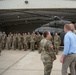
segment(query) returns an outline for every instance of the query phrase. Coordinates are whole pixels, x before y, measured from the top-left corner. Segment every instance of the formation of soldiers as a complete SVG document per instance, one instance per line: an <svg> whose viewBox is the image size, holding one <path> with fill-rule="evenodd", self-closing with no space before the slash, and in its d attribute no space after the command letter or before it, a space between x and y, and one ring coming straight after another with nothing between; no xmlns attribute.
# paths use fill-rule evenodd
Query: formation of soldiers
<svg viewBox="0 0 76 75"><path fill-rule="evenodd" d="M22 33L24 34L17 33L15 34L9 33L7 36L5 32L3 32L1 36L1 42L0 40L1 44L2 50L6 49L10 50L11 49L17 50L16 49L22 50L22 49L26 50L29 49L34 50L39 48L39 44L42 38L43 38L42 35L41 36L38 32L36 35L33 31L30 35L29 31L28 33Z"/></svg>
<svg viewBox="0 0 76 75"><path fill-rule="evenodd" d="M28 31L28 33L22 33L24 34L17 33L13 34L10 32L7 36L5 32L3 32L1 37L0 40L1 40L0 43L0 49L2 49L2 50L6 49L10 50L11 49L16 50L17 49L22 50L22 49L26 51L26 50L30 49L31 51L38 50L39 49L40 41L44 38L43 35L38 34L40 33L35 34L35 32L32 32L31 35ZM60 38L56 32L56 37L55 35L53 39L53 36L51 40L54 45L55 49L57 52L56 52L58 55L59 46L61 42ZM1 50L0 51L1 54ZM51 36L52 36L52 35L51 34Z"/></svg>

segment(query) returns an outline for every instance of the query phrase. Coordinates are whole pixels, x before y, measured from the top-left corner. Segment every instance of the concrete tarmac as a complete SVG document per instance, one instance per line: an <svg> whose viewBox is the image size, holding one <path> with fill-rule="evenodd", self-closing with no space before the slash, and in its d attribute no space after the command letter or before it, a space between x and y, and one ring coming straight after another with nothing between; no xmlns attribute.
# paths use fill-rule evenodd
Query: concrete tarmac
<svg viewBox="0 0 76 75"><path fill-rule="evenodd" d="M27 51L12 50L3 50L1 55L0 58L0 75L44 75L44 70L43 72L44 68L43 64L40 58L40 53L39 55L38 51L33 51L33 52L29 50ZM59 52L59 55L57 55L57 60L54 61L53 66L52 72L51 75L61 75L61 67L62 65L59 60L60 60L61 54L63 52Z"/></svg>

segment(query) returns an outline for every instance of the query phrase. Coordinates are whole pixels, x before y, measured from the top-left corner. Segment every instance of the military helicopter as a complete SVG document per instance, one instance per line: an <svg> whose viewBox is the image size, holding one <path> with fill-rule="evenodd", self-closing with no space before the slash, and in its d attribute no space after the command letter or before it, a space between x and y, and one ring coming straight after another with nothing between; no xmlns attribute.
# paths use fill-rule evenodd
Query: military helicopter
<svg viewBox="0 0 76 75"><path fill-rule="evenodd" d="M73 22L65 20L64 20L61 18L57 16L54 16L52 19L52 21L46 24L45 24L40 27L36 29L35 28L35 33L39 32L40 34L44 33L45 29L46 30L50 31L51 35L55 36L53 35L56 33L58 33L60 35L61 39L62 40L61 45L63 45L63 41L65 33L64 33L63 29L65 24L69 24Z"/></svg>
<svg viewBox="0 0 76 75"><path fill-rule="evenodd" d="M42 34L45 30L51 31L49 32L53 35L57 32L59 34L61 34L63 32L63 28L65 24L70 24L72 22L70 21L64 20L61 18L57 16L54 16L52 19L52 21L48 23L43 25L40 27L36 29L35 28L35 33L37 33L38 32Z"/></svg>

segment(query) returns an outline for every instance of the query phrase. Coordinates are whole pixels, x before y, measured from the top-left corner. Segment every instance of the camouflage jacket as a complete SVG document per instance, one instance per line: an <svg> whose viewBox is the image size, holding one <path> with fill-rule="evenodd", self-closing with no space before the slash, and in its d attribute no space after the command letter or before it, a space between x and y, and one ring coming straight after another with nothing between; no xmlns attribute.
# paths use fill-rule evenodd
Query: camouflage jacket
<svg viewBox="0 0 76 75"><path fill-rule="evenodd" d="M28 36L26 35L23 36L24 40L24 43L27 43L26 37Z"/></svg>
<svg viewBox="0 0 76 75"><path fill-rule="evenodd" d="M16 42L16 36L14 34L13 38L13 42Z"/></svg>
<svg viewBox="0 0 76 75"><path fill-rule="evenodd" d="M30 42L31 38L30 40L31 35L27 35L26 37L26 41L29 42Z"/></svg>
<svg viewBox="0 0 76 75"><path fill-rule="evenodd" d="M56 59L55 53L54 55L54 50L49 46L52 46L52 42L48 40L44 39L42 39L40 43L40 46L39 53L41 53L41 60L44 62L54 62L52 61Z"/></svg>
<svg viewBox="0 0 76 75"><path fill-rule="evenodd" d="M33 35L31 35L30 40L30 42L35 42L35 36Z"/></svg>
<svg viewBox="0 0 76 75"><path fill-rule="evenodd" d="M60 45L61 44L61 40L60 36L54 36L54 45L55 43Z"/></svg>
<svg viewBox="0 0 76 75"><path fill-rule="evenodd" d="M41 39L41 35L36 35L36 41L39 41L40 43Z"/></svg>

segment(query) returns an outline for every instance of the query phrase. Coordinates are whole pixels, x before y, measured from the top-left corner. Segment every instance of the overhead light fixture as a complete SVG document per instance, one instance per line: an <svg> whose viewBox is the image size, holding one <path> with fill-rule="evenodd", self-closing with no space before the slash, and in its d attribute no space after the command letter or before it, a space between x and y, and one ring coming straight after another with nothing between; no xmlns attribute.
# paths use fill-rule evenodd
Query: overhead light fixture
<svg viewBox="0 0 76 75"><path fill-rule="evenodd" d="M25 3L28 4L28 1L26 0Z"/></svg>

